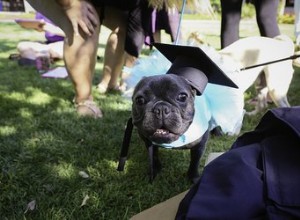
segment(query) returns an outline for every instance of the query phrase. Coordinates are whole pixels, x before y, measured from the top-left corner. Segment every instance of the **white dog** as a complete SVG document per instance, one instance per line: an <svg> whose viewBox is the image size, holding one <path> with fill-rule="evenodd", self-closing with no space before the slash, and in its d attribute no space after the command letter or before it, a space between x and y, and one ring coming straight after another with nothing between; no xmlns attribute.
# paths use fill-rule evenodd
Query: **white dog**
<svg viewBox="0 0 300 220"><path fill-rule="evenodd" d="M222 62L228 62L228 65L235 65L238 70L247 67L281 59L289 57L294 54L294 45L292 40L286 35L280 35L274 38L260 37L249 37L241 39L221 50L217 52L221 56ZM287 94L293 75L294 71L291 58L289 60L278 62L272 64L264 65L258 67L240 71L236 74L229 74L229 76L244 93L249 87L251 87L260 74L265 74L266 83L266 87L258 91L257 102L255 110L247 113L251 115L255 114L267 107L267 96L269 95L276 106L281 107L289 107L290 105L287 99ZM192 33L189 38L189 41L193 40L197 43L199 47L203 46L203 40L199 39L197 33Z"/></svg>

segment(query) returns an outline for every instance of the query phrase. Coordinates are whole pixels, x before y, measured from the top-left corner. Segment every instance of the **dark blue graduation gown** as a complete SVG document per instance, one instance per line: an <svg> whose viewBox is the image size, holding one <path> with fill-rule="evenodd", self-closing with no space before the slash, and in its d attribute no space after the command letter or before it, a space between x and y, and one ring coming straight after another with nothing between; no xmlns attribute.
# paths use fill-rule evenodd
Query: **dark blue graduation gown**
<svg viewBox="0 0 300 220"><path fill-rule="evenodd" d="M237 219L300 219L300 107L293 107L289 108L279 108L268 111L263 117L254 131L246 133L237 139L230 150L219 157L206 166L198 183L192 187L180 204L177 214L176 219L228 219L232 220Z"/></svg>

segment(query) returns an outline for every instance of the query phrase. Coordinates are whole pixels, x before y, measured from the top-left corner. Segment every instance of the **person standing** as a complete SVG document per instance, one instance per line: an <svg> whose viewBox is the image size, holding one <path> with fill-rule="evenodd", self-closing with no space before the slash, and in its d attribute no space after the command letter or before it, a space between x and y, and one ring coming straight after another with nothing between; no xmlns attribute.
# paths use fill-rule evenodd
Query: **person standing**
<svg viewBox="0 0 300 220"><path fill-rule="evenodd" d="M231 44L239 39L239 27L241 16L243 0L221 0L221 48L222 49ZM273 38L276 36L280 35L280 30L277 21L277 15L279 0L246 0L246 3L251 3L254 5L256 13L256 19L259 30L261 36ZM260 74L256 82L255 86L257 91L263 90L266 86L266 80L264 74Z"/></svg>
<svg viewBox="0 0 300 220"><path fill-rule="evenodd" d="M144 40L144 34L142 31L141 17L140 9L141 5L148 4L146 0L107 1L105 0L100 1L94 0L58 0L52 1L28 0L29 4L48 18L65 32L64 47L64 62L70 78L74 86L75 94L74 103L78 114L85 116L92 116L96 118L102 117L103 113L93 100L92 91L92 81L95 69L96 59L101 25L108 27L112 32L122 34L116 45L109 44L112 51L107 56L108 61L104 61L104 65L110 61L115 61L108 65L123 66L120 64L130 65L135 60L138 53ZM123 55L126 54L124 62ZM124 54L124 47L126 52Z"/></svg>
<svg viewBox="0 0 300 220"><path fill-rule="evenodd" d="M221 0L221 45L221 49L229 45L239 39L239 26L241 18L242 5L244 1L242 0ZM256 13L256 19L261 36L269 37L272 38L280 34L279 27L277 21L277 12L278 8L279 0L251 0L250 2L254 5ZM249 3L249 0L245 2Z"/></svg>

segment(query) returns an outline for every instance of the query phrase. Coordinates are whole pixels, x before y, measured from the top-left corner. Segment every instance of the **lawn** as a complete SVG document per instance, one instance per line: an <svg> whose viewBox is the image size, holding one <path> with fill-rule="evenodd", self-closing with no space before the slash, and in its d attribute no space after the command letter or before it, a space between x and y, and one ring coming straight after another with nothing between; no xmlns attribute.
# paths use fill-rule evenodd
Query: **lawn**
<svg viewBox="0 0 300 220"><path fill-rule="evenodd" d="M75 112L71 101L74 95L71 83L68 79L43 79L34 67L21 67L14 61L8 59L9 55L16 52L16 46L19 41L28 40L43 40L42 34L22 29L13 22L1 22L0 27L0 160L0 211L2 219L127 219L139 212L188 189L191 185L185 175L189 161L189 152L181 150L161 150L163 169L151 185L148 181L147 171L148 165L148 156L142 142L134 130L130 151L130 157L127 162L124 173L116 170L125 124L130 114L130 102L116 94L100 95L95 92L95 100L101 107L104 113L104 118L99 120L78 117ZM210 151L226 151L237 137L210 137L200 168L202 171L205 158ZM296 68L296 72L289 93L289 100L292 105L300 105L300 70ZM253 117L245 117L242 132L252 130L257 124L263 113ZM198 28L206 34L208 42L217 47L219 39L215 29ZM102 62L99 61L94 81L95 86L101 77ZM281 25L281 30L292 37L293 25ZM242 36L258 34L257 30L250 30L242 26ZM99 42L99 55L103 57L103 37ZM250 98L254 94L253 89L246 92L246 97ZM148 52L145 48L143 56Z"/></svg>

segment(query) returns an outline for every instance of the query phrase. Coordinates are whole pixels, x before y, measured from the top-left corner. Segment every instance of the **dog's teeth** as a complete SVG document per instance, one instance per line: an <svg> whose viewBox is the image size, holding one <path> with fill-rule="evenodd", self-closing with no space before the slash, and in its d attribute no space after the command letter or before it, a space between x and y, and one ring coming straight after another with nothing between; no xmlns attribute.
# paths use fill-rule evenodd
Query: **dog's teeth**
<svg viewBox="0 0 300 220"><path fill-rule="evenodd" d="M161 134L165 134L170 133L166 130L162 129L158 129L157 128L156 133Z"/></svg>

